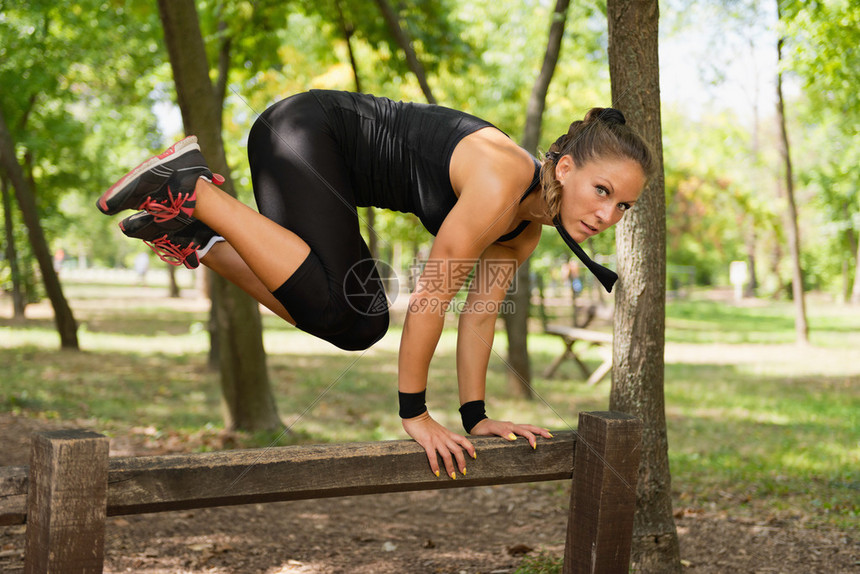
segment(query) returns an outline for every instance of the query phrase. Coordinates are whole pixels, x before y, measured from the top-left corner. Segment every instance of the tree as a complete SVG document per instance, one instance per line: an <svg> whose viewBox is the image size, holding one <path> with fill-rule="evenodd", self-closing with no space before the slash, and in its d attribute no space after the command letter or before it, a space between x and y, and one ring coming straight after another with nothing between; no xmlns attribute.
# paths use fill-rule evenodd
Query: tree
<svg viewBox="0 0 860 574"><path fill-rule="evenodd" d="M423 92L429 104L436 104L437 102L428 83L425 70L414 49L412 40L407 30L401 26L397 14L391 6L386 0L375 0L392 34L400 48L404 51L406 61L409 68L416 77Z"/></svg>
<svg viewBox="0 0 860 574"><path fill-rule="evenodd" d="M860 176L856 168L858 155L857 127L860 122L860 98L856 87L860 81L860 53L856 48L860 40L860 3L826 0L810 3L793 0L783 0L779 5L781 30L783 34L782 56L784 68L797 74L803 83L804 93L810 104L809 119L802 124L825 127L826 132L813 148L815 154L797 153L802 161L812 154L815 161L804 169L801 164L799 179L815 184L821 191L814 198L821 205L830 224L840 230L843 240L826 246L826 251L833 255L844 276L844 292L853 303L860 303L860 241L856 240L860 230L859 203ZM848 264L853 258L854 266L853 288ZM803 145L806 138L797 138Z"/></svg>
<svg viewBox="0 0 860 574"><path fill-rule="evenodd" d="M10 267L10 277L13 306L13 320L24 320L26 303L18 260L18 253L16 248L12 210L12 201L7 177L0 177L0 192L2 192L2 201L4 214L5 234L5 248L4 255Z"/></svg>
<svg viewBox="0 0 860 574"><path fill-rule="evenodd" d="M800 243L797 208L795 199L794 180L785 114L784 100L782 86L783 76L782 71L778 69L776 82L777 100L777 115L780 133L780 150L784 164L784 172L785 194L787 202L786 209L786 224L792 268L792 291L795 308L795 327L797 344L809 344L809 338L801 262ZM778 66L782 66L782 54L785 38L781 35L777 41L777 58ZM777 0L777 9L778 19L782 19L780 4L780 0Z"/></svg>
<svg viewBox="0 0 860 574"><path fill-rule="evenodd" d="M639 131L655 151L659 167L657 174L645 189L636 206L616 228L616 237L619 280L615 300L612 389L610 395L610 409L637 415L644 423L633 544L633 559L640 572L680 572L679 544L672 513L668 451L663 388L664 375L666 246L665 194L662 167L662 143L659 86L658 37L658 0L608 0L607 7L609 38L608 51L613 104L623 111L629 123Z"/></svg>
<svg viewBox="0 0 860 574"><path fill-rule="evenodd" d="M0 166L12 183L20 209L28 231L31 247L39 265L46 291L54 311L55 322L60 338L61 349L80 350L77 335L77 323L65 297L58 277L53 265L53 259L39 219L34 191L17 158L16 145L8 128L2 109L0 109Z"/></svg>
<svg viewBox="0 0 860 574"><path fill-rule="evenodd" d="M518 268L515 286L508 297L514 304L514 312L504 314L508 343L509 391L515 396L528 399L532 398L531 383L531 367L527 344L528 325L531 292L530 265L528 259ZM532 90L528 105L522 147L536 156L541 133L541 126L549 87L559 59L569 4L569 0L557 0L551 19L546 50L541 68Z"/></svg>
<svg viewBox="0 0 860 574"><path fill-rule="evenodd" d="M262 326L258 305L238 288L213 274L212 288L213 310L217 332L222 392L226 428L248 430L274 430L282 427L270 389L262 338ZM219 88L226 85L226 78L219 77L214 87L209 78L209 66L194 0L159 0L158 4L176 88L177 98L186 130L196 134L211 169L225 177L225 190L234 189L224 150L221 131L224 90ZM225 75L230 66L221 66L220 72ZM221 55L229 60L229 53Z"/></svg>

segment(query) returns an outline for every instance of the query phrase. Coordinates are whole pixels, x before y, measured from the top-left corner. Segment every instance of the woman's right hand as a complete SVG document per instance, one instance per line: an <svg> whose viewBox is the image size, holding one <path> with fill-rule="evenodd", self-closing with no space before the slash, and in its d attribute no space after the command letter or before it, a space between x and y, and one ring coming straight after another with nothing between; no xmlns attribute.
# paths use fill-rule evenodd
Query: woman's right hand
<svg viewBox="0 0 860 574"><path fill-rule="evenodd" d="M447 476L455 480L458 469L463 476L467 473L464 451L472 458L476 458L475 448L467 438L449 430L437 422L426 411L420 415L412 418L402 419L403 428L426 452L431 469L436 476L440 476L440 471L437 454L442 457Z"/></svg>

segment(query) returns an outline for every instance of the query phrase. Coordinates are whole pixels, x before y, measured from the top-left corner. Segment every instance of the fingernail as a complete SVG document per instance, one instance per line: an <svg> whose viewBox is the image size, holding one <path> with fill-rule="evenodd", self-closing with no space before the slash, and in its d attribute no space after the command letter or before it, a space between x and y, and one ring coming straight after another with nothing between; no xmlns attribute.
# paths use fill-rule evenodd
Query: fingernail
<svg viewBox="0 0 860 574"><path fill-rule="evenodd" d="M532 448L535 449L536 449L537 445L535 442L533 445L532 443Z"/></svg>
<svg viewBox="0 0 860 574"><path fill-rule="evenodd" d="M477 458L477 454L476 452L471 455L473 459L476 459Z"/></svg>
<svg viewBox="0 0 860 574"><path fill-rule="evenodd" d="M437 469L434 473L436 477L440 477L440 471L438 470Z"/></svg>
<svg viewBox="0 0 860 574"><path fill-rule="evenodd" d="M450 475L452 479L452 480L456 480L456 473L452 471L451 475Z"/></svg>
<svg viewBox="0 0 860 574"><path fill-rule="evenodd" d="M516 440L516 435L515 435L512 433L511 433L507 436L508 440L514 441L512 440Z"/></svg>
<svg viewBox="0 0 860 574"><path fill-rule="evenodd" d="M553 433L548 432L549 438L554 438L552 434Z"/></svg>
<svg viewBox="0 0 860 574"><path fill-rule="evenodd" d="M467 473L467 468L464 467L461 472L464 477Z"/></svg>

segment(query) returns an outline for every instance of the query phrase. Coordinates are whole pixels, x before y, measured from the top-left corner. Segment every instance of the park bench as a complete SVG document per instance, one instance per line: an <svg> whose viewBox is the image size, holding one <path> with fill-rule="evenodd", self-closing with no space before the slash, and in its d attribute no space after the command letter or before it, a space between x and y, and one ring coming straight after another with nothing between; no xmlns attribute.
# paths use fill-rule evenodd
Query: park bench
<svg viewBox="0 0 860 574"><path fill-rule="evenodd" d="M610 371L612 367L612 334L583 328L560 325L548 325L544 331L548 334L558 336L562 338L566 349L550 364L544 372L544 378L552 378L559 367L565 360L570 359L574 360L581 370L589 385L594 385L601 381ZM593 346L603 347L603 361L592 373L588 367L579 357L573 346L580 342Z"/></svg>
<svg viewBox="0 0 860 574"><path fill-rule="evenodd" d="M424 450L414 441L405 440L342 444L307 445L163 456L109 457L109 438L90 431L56 431L34 434L29 467L0 467L0 525L26 524L25 573L99 573L103 570L106 517L197 508L378 493L466 487L566 479L572 481L564 564L564 573L627 573L629 569L642 425L638 419L618 412L580 413L578 431L559 431L553 439L540 439L536 450L523 440L509 441L493 437L471 437L479 455L469 466L469 474L455 480L431 475Z"/></svg>

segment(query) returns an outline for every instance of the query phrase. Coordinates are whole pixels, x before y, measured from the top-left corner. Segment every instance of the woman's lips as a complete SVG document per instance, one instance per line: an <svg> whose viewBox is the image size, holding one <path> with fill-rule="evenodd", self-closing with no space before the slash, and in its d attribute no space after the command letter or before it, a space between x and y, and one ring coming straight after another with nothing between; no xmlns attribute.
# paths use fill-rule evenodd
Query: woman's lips
<svg viewBox="0 0 860 574"><path fill-rule="evenodd" d="M584 229L588 234L593 235L597 234L599 229L592 227L583 221L579 221Z"/></svg>

